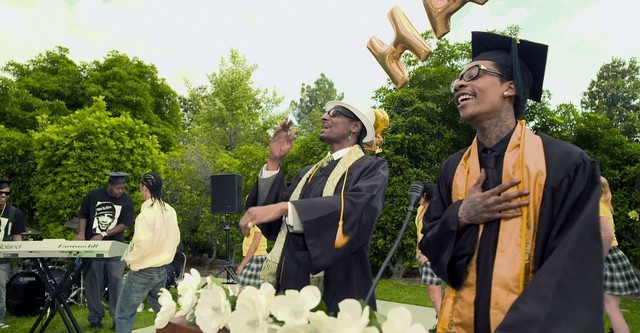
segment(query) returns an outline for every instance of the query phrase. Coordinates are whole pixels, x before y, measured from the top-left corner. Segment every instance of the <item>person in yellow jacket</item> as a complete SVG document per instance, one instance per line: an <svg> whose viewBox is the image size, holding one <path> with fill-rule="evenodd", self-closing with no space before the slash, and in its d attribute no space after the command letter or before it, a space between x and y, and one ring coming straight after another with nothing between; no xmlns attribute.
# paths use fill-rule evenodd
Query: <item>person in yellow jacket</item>
<svg viewBox="0 0 640 333"><path fill-rule="evenodd" d="M140 212L135 221L134 235L127 252L123 257L130 269L126 276L119 297L116 313L116 331L120 333L131 332L135 320L137 307L148 295L153 310L157 313L161 309L158 301L158 294L165 285L167 277L165 266L173 261L176 250L180 240L180 234L175 209L162 200L162 180L159 174L155 172L151 172L144 175L140 183L140 190L144 200Z"/></svg>

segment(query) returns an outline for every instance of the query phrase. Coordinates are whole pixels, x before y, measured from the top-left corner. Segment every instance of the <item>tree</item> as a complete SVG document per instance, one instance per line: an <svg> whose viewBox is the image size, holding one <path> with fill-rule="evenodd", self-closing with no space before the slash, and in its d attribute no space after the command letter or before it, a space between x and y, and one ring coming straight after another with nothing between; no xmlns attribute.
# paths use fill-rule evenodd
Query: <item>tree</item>
<svg viewBox="0 0 640 333"><path fill-rule="evenodd" d="M69 49L61 47L56 48L39 55L23 64L11 60L2 68L3 72L8 73L11 78L5 77L0 78L0 106L4 107L0 117L0 123L9 128L14 128L23 132L36 129L37 125L36 117L45 115L55 119L69 114L74 110L81 107L90 100L83 88L83 76L81 68L68 58Z"/></svg>
<svg viewBox="0 0 640 333"><path fill-rule="evenodd" d="M291 101L289 108L293 110L293 114L299 123L298 130L299 135L304 136L319 131L322 122L318 121L324 112L324 107L327 102L335 100L339 101L343 99L344 93L338 93L332 80L327 77L324 73L321 73L319 78L311 85L303 83L300 92L300 97L298 101Z"/></svg>
<svg viewBox="0 0 640 333"><path fill-rule="evenodd" d="M575 131L576 131L574 144L582 148L597 161L600 167L601 174L608 179L613 195L615 230L620 247L636 265L640 264L640 243L637 237L637 231L640 227L640 223L629 216L629 212L640 206L640 164L640 143L628 141L622 129L612 120L603 115L595 113L584 113L578 120Z"/></svg>
<svg viewBox="0 0 640 333"><path fill-rule="evenodd" d="M94 61L86 65L86 80L84 84L89 95L94 97L103 96L109 111L116 117L121 115L128 114L135 119L139 119L149 125L152 133L157 136L161 147L167 151L177 144L177 133L182 133L180 107L177 93L171 89L164 79L158 77L158 72L154 65L145 63L136 57L131 58L116 51L110 51L103 62Z"/></svg>
<svg viewBox="0 0 640 333"><path fill-rule="evenodd" d="M42 101L61 101L68 110L75 110L80 108L91 102L91 98L84 92L82 68L69 58L69 48L58 46L52 50L46 51L23 64L14 61L10 61L4 66L3 71L7 72L14 78L16 85L27 91L34 97Z"/></svg>
<svg viewBox="0 0 640 333"><path fill-rule="evenodd" d="M530 102L525 113L525 117L527 124L533 131L547 134L558 139L570 142L574 141L575 129L576 125L580 116L576 106L570 103L560 104L553 110L550 105L550 93L544 90L541 102Z"/></svg>
<svg viewBox="0 0 640 333"><path fill-rule="evenodd" d="M106 171L125 171L133 175L128 181L130 189L137 189L138 177L151 170L163 173L165 158L155 137L146 124L125 114L119 117L114 117L108 112L105 102L101 99L96 99L93 105L66 117L62 117L54 124L44 126L42 131L33 133L34 151L36 169L32 177L33 181L31 192L35 200L35 225L44 232L45 238L69 238L70 231L60 222L70 219L79 209L82 199L90 189L106 186ZM136 203L141 204L141 195L136 191L130 191Z"/></svg>
<svg viewBox="0 0 640 333"><path fill-rule="evenodd" d="M223 230L224 216L210 214L210 192L218 189L210 189L209 179L212 174L235 173L242 175L244 194L255 182L259 168L266 159L271 131L284 115L274 112L275 107L283 101L276 93L263 88L254 88L252 78L257 66L248 64L246 58L233 48L228 57L221 59L218 72L209 74L209 86L189 87L189 95L182 100L182 105L186 106L184 116L189 122L188 130L184 137L184 143L181 148L171 153L169 160L173 184L171 189L172 197L179 215L185 215L187 223L180 227L185 235L185 245L191 253L208 254L213 250L211 257L224 256L227 250L232 252L231 258L239 252L241 248L225 249L224 244L225 236ZM242 234L233 227L231 235L234 244L241 244ZM231 219L236 222L240 217L232 214Z"/></svg>
<svg viewBox="0 0 640 333"><path fill-rule="evenodd" d="M603 115L614 121L617 127L621 127L625 136L629 140L640 141L640 67L637 62L636 58L631 58L628 63L622 59L613 57L612 61L603 65L598 72L595 79L591 81L586 92L583 93L583 97L581 103L582 108L586 111L593 112Z"/></svg>
<svg viewBox="0 0 640 333"><path fill-rule="evenodd" d="M146 64L137 58L131 58L116 51L110 52L104 60L78 64L68 57L69 49L58 46L52 50L47 51L24 63L9 61L2 70L10 76L0 78L0 106L6 111L0 114L0 123L10 128L15 128L22 131L35 130L39 124L36 118L44 116L48 118L47 122L51 123L82 108L91 106L94 97L103 96L112 115L116 117L126 113L147 123L158 138L163 149L168 150L177 143L177 134L182 131L179 97L158 74L155 66Z"/></svg>
<svg viewBox="0 0 640 333"><path fill-rule="evenodd" d="M25 214L25 220L30 220L34 214L33 206L35 201L31 191L32 177L36 166L34 161L32 140L30 135L14 129L10 129L0 125L0 157L0 178L5 179L12 180L11 187L13 193L10 199L11 204L21 209Z"/></svg>

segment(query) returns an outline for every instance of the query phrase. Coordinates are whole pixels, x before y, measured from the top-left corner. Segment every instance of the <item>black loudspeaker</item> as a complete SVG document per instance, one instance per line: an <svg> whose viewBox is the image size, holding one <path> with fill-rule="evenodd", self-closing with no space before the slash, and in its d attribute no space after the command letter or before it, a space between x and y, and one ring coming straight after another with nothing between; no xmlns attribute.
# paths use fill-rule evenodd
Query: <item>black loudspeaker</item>
<svg viewBox="0 0 640 333"><path fill-rule="evenodd" d="M243 211L242 188L242 177L238 174L219 174L215 175L211 175L210 181L211 187L211 212L214 214L224 214L239 213Z"/></svg>

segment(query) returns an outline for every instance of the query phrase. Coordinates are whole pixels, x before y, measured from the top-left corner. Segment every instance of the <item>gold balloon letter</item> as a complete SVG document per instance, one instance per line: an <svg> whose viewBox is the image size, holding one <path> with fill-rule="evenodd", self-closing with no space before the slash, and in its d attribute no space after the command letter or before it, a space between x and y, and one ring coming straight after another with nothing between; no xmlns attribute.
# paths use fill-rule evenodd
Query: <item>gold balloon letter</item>
<svg viewBox="0 0 640 333"><path fill-rule="evenodd" d="M429 20L435 35L438 40L450 31L450 17L467 3L472 2L481 5L485 4L489 0L422 0Z"/></svg>
<svg viewBox="0 0 640 333"><path fill-rule="evenodd" d="M387 45L378 38L373 36L368 40L367 47L376 59L398 89L404 86L408 81L407 73L399 60L404 51L408 50L414 54L420 61L425 61L431 53L431 49L398 6L394 6L388 14L390 20L395 32L395 37L391 45Z"/></svg>

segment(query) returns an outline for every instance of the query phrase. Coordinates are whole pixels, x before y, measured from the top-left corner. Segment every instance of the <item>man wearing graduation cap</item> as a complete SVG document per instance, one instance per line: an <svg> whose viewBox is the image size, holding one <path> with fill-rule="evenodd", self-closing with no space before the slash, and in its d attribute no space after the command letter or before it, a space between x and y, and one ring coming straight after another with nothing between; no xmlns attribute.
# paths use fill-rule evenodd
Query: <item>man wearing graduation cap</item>
<svg viewBox="0 0 640 333"><path fill-rule="evenodd" d="M263 278L273 283L278 291L293 289L299 290L310 284L312 275L323 292L322 298L331 312L337 313L339 302L346 298L364 299L373 282L369 258L370 241L374 226L381 212L388 182L388 167L385 160L367 155L363 151L363 143L374 139L375 113L370 109L359 109L342 102L328 102L325 107L326 113L321 117L322 125L320 140L330 145L330 152L320 161L301 170L289 186L280 167L281 161L290 151L295 133L286 118L277 128L271 140L268 160L247 200L249 208L240 221L240 226L246 236L254 225L258 225L267 239L276 241L263 266ZM375 310L375 296L368 301Z"/></svg>
<svg viewBox="0 0 640 333"><path fill-rule="evenodd" d="M129 174L122 172L108 172L109 179L107 186L91 190L84 198L78 215L79 221L79 232L74 240L87 240L96 241L107 240L124 242L123 232L133 224L134 212L134 206L132 198L125 193L126 185L126 178ZM125 267L125 263L119 257L109 258L91 259L84 277L85 287L85 293L89 310L88 315L88 320L91 328L97 328L102 327L102 319L105 315L102 301L105 284L104 278L108 278L109 302L109 313L115 325L115 313Z"/></svg>
<svg viewBox="0 0 640 333"><path fill-rule="evenodd" d="M473 61L463 68L451 87L461 118L477 130L477 135L471 146L454 154L441 166L438 179L438 190L425 217L424 238L419 247L431 260L434 271L448 283L437 328L437 332L602 332L603 326L601 241L598 226L599 168L595 161L578 148L543 134L536 134L527 128L522 119L528 99L540 101L547 49L545 45L484 32L473 32L472 37Z"/></svg>
<svg viewBox="0 0 640 333"><path fill-rule="evenodd" d="M23 212L19 209L9 204L9 200L11 193L10 180L0 180L0 231L2 235L2 241L22 241L21 234L26 231L23 219ZM11 264L10 259L0 258L0 329L9 327L4 322L4 318L6 311L6 286L10 276L11 270Z"/></svg>

